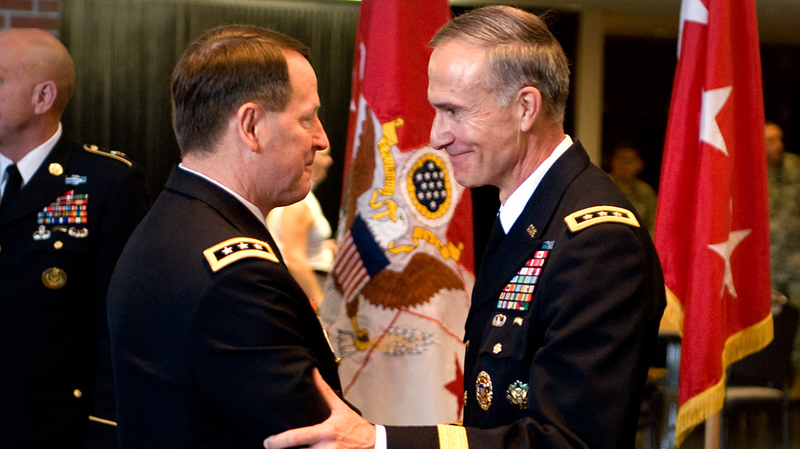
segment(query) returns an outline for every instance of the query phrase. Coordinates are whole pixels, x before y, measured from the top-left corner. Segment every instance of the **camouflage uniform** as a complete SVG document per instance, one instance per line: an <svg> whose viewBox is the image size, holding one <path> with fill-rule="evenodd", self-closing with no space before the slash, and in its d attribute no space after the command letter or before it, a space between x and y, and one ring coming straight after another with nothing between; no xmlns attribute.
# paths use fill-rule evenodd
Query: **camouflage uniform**
<svg viewBox="0 0 800 449"><path fill-rule="evenodd" d="M772 286L787 295L791 303L796 307L800 307L800 234L798 230L800 226L800 156L785 152L779 167L769 167L768 175L770 222Z"/></svg>
<svg viewBox="0 0 800 449"><path fill-rule="evenodd" d="M617 185L626 197L633 205L636 211L640 216L642 225L647 229L652 238L654 235L655 222L656 216L657 196L653 188L644 181L638 180L631 184L622 184L612 177Z"/></svg>
<svg viewBox="0 0 800 449"><path fill-rule="evenodd" d="M793 306L800 308L800 231L800 161L800 156L790 153L784 153L780 164L776 167L768 167L769 208L770 212L770 249L772 287L786 295ZM793 359L796 373L800 374L800 332L795 340ZM793 397L800 397L800 383L797 378L792 392Z"/></svg>

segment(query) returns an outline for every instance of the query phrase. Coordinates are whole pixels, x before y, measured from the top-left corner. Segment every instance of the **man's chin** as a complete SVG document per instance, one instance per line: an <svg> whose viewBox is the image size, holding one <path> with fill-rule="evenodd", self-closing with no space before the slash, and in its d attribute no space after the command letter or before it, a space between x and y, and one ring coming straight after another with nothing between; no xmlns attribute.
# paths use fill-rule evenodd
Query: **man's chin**
<svg viewBox="0 0 800 449"><path fill-rule="evenodd" d="M454 170L453 176L457 183L463 187L467 188L480 187L480 185L473 179L466 175L458 173L458 170Z"/></svg>

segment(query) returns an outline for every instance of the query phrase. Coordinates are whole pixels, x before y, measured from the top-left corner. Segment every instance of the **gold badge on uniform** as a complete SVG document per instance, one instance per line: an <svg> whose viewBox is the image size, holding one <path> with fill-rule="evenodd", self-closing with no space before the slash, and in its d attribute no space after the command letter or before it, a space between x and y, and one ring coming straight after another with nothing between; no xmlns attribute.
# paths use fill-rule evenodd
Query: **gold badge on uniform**
<svg viewBox="0 0 800 449"><path fill-rule="evenodd" d="M535 238L536 235L538 231L536 227L532 224L530 224L527 229L527 231L531 238Z"/></svg>
<svg viewBox="0 0 800 449"><path fill-rule="evenodd" d="M52 267L45 270L42 274L41 278L44 285L46 288L53 290L61 289L66 284L67 280L67 275L65 271L61 269L56 267Z"/></svg>
<svg viewBox="0 0 800 449"><path fill-rule="evenodd" d="M493 388L491 378L487 372L481 371L478 375L476 382L476 398L482 410L487 411L491 405L493 393Z"/></svg>
<svg viewBox="0 0 800 449"><path fill-rule="evenodd" d="M59 176L63 174L63 167L58 163L51 163L48 168L50 174L54 176Z"/></svg>
<svg viewBox="0 0 800 449"><path fill-rule="evenodd" d="M527 396L529 389L528 385L520 381L516 381L509 386L506 392L506 396L510 404L519 406L521 410L527 409Z"/></svg>

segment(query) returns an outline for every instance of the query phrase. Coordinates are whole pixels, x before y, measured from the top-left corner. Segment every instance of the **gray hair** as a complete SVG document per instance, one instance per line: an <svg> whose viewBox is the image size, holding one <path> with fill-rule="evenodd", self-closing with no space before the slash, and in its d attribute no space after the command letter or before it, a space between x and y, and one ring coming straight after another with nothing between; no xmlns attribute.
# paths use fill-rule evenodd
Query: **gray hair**
<svg viewBox="0 0 800 449"><path fill-rule="evenodd" d="M524 86L533 86L542 93L545 113L551 120L563 123L569 89L569 64L561 46L542 20L534 14L506 6L489 6L470 11L453 19L436 33L429 45L435 48L449 41L457 40L476 45L487 50L487 57L490 76L487 87L497 93L499 100L506 106Z"/></svg>

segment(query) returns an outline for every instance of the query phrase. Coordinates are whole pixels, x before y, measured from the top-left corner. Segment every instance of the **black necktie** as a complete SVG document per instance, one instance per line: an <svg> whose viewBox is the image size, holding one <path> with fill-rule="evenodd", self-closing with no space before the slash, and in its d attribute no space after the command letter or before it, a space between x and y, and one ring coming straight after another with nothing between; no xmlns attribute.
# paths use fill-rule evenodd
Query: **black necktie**
<svg viewBox="0 0 800 449"><path fill-rule="evenodd" d="M6 170L7 178L6 184L3 193L2 200L0 200L0 209L6 208L13 200L20 191L22 183L22 178L20 173L15 164L13 164L8 166Z"/></svg>
<svg viewBox="0 0 800 449"><path fill-rule="evenodd" d="M501 223L499 216L498 216L494 224L488 241L486 247L483 257L484 262L488 263L497 251L503 240L506 235Z"/></svg>

